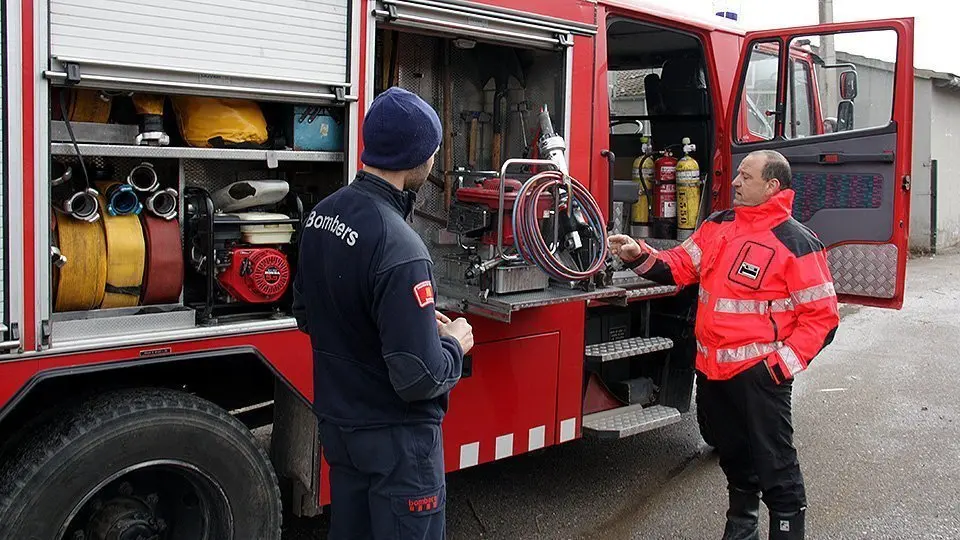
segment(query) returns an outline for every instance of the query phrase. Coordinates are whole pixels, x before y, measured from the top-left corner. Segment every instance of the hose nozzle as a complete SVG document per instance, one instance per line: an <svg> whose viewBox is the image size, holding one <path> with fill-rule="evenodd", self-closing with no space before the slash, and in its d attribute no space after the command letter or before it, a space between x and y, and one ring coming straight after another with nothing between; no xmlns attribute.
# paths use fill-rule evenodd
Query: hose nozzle
<svg viewBox="0 0 960 540"><path fill-rule="evenodd" d="M565 155L566 147L565 140L555 132L547 105L543 105L539 114L539 119L541 135L539 143L540 155L555 163L559 169L565 176L569 175L569 172Z"/></svg>
<svg viewBox="0 0 960 540"><path fill-rule="evenodd" d="M128 175L126 180L128 184L138 191L143 192L154 192L159 186L159 181L158 176L152 164L148 162L144 162L133 168Z"/></svg>
<svg viewBox="0 0 960 540"><path fill-rule="evenodd" d="M85 190L76 192L63 202L63 210L77 220L93 223L100 218L100 207L98 199L99 194L94 188L89 188Z"/></svg>
<svg viewBox="0 0 960 540"><path fill-rule="evenodd" d="M154 215L166 220L170 220L176 217L178 208L178 196L177 191L171 188L155 192L146 201L147 210Z"/></svg>
<svg viewBox="0 0 960 540"><path fill-rule="evenodd" d="M107 211L111 216L130 215L128 214L139 215L143 208L133 187L127 184L116 183L107 188L105 195L107 200Z"/></svg>

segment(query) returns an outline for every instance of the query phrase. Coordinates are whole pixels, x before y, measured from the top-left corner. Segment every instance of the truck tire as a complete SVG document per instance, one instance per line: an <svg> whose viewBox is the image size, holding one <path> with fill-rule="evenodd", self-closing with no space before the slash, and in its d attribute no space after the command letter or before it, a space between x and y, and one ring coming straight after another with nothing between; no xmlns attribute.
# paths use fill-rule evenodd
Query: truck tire
<svg viewBox="0 0 960 540"><path fill-rule="evenodd" d="M711 426L703 413L701 408L697 406L697 418L700 434L706 445L715 448L716 444L714 434Z"/></svg>
<svg viewBox="0 0 960 540"><path fill-rule="evenodd" d="M218 406L183 391L141 388L116 391L82 401L64 412L30 436L0 466L0 539L101 540L125 538L188 539L281 539L282 512L278 481L270 461L246 427Z"/></svg>

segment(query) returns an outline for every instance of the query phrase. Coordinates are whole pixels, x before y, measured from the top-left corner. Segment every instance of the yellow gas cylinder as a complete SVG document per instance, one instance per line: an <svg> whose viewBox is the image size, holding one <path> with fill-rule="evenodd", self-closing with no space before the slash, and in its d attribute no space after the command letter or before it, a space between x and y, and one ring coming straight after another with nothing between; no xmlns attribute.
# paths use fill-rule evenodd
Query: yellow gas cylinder
<svg viewBox="0 0 960 540"><path fill-rule="evenodd" d="M652 141L644 135L641 139L643 153L633 162L632 180L638 184L639 200L632 206L631 231L632 236L642 238L650 238L650 206L653 187L655 166Z"/></svg>
<svg viewBox="0 0 960 540"><path fill-rule="evenodd" d="M698 163L689 154L696 150L696 146L692 144L690 139L686 137L682 139L684 155L678 162L676 167L677 195L677 236L679 240L684 240L692 235L697 226L700 213L700 172Z"/></svg>

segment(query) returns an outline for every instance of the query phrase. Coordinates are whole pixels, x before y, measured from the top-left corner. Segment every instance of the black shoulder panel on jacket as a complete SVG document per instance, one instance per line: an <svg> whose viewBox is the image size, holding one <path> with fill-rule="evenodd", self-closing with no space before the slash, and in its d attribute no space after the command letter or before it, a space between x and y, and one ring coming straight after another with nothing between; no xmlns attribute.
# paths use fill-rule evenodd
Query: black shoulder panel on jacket
<svg viewBox="0 0 960 540"><path fill-rule="evenodd" d="M716 223L720 223L725 222L734 221L735 215L734 210L730 209L726 210L720 211L714 213L707 217L707 221L711 221Z"/></svg>
<svg viewBox="0 0 960 540"><path fill-rule="evenodd" d="M788 248L793 255L798 258L811 253L824 250L824 246L811 230L797 221L793 218L789 218L788 220L771 230L775 236L784 246Z"/></svg>

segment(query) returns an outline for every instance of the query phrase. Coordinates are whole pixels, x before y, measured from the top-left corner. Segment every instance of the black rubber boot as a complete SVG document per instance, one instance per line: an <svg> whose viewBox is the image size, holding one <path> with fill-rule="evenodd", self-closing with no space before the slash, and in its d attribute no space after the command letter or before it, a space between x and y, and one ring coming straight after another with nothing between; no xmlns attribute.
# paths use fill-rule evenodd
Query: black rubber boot
<svg viewBox="0 0 960 540"><path fill-rule="evenodd" d="M800 540L804 539L805 530L804 532L805 508L798 512L790 514L786 514L770 511L770 525L769 540Z"/></svg>
<svg viewBox="0 0 960 540"><path fill-rule="evenodd" d="M740 489L730 486L729 491L729 508L726 515L727 519L722 540L760 540L758 525L760 500L759 493Z"/></svg>

